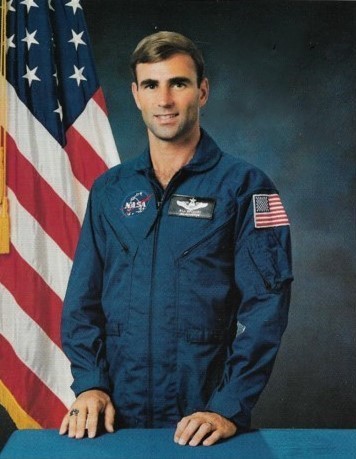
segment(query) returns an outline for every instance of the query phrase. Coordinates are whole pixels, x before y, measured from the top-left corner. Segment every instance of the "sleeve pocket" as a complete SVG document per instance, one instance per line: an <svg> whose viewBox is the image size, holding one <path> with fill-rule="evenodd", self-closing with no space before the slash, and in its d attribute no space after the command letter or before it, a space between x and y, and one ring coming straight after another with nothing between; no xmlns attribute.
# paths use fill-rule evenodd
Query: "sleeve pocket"
<svg viewBox="0 0 356 459"><path fill-rule="evenodd" d="M263 231L255 233L249 240L248 250L254 265L262 279L266 290L272 292L279 292L285 284L291 282L293 278L291 263L291 256L287 248L283 247L277 235L273 231Z"/></svg>

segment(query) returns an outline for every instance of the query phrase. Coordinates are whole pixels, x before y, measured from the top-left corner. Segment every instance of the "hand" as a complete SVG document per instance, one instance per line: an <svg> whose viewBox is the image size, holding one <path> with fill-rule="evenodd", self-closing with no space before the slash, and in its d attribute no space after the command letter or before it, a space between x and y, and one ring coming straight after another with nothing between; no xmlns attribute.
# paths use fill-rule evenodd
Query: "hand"
<svg viewBox="0 0 356 459"><path fill-rule="evenodd" d="M177 428L174 437L175 442L181 445L197 446L201 443L205 446L210 446L217 442L218 440L231 437L237 432L237 427L233 422L222 416L216 413L210 412L197 412L185 417L177 424Z"/></svg>
<svg viewBox="0 0 356 459"><path fill-rule="evenodd" d="M104 425L107 432L114 432L114 422L115 410L110 398L106 393L100 390L89 390L80 394L72 405L69 411L64 417L60 427L59 434L63 435L68 432L68 437L80 439L84 437L86 427L88 430L88 437L91 438L95 437L98 429L98 423L100 414L104 416Z"/></svg>

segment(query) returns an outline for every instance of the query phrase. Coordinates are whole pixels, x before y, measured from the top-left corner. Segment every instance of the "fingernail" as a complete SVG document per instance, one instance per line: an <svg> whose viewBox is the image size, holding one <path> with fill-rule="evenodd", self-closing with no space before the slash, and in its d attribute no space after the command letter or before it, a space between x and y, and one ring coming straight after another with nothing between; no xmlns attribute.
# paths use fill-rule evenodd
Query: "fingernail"
<svg viewBox="0 0 356 459"><path fill-rule="evenodd" d="M187 443L183 440L185 439L179 439L178 443L180 444L178 445L184 445Z"/></svg>

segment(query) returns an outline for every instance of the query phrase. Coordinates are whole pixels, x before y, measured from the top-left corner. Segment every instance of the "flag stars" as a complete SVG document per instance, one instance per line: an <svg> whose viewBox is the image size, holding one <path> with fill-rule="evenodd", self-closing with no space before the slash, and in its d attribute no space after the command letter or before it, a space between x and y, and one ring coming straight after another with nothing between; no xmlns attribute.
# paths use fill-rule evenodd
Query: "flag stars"
<svg viewBox="0 0 356 459"><path fill-rule="evenodd" d="M63 109L59 101L57 100L58 107L55 111L54 109L54 113L57 113L59 116L61 121L63 121Z"/></svg>
<svg viewBox="0 0 356 459"><path fill-rule="evenodd" d="M23 74L23 78L27 79L30 87L31 87L33 81L41 81L40 79L36 74L38 67L36 67L33 69L31 70L26 64L26 73L24 76Z"/></svg>
<svg viewBox="0 0 356 459"><path fill-rule="evenodd" d="M82 36L84 32L85 31L83 31L78 34L73 30L72 31L72 39L67 42L72 43L76 46L75 47L77 51L79 45L86 45L86 43L82 40Z"/></svg>
<svg viewBox="0 0 356 459"><path fill-rule="evenodd" d="M73 13L76 14L78 8L81 9L82 9L81 5L80 4L80 0L72 0L64 5L73 8Z"/></svg>
<svg viewBox="0 0 356 459"><path fill-rule="evenodd" d="M53 75L53 76L55 79L57 87L59 84L58 74L57 69Z"/></svg>
<svg viewBox="0 0 356 459"><path fill-rule="evenodd" d="M48 0L48 4L49 10L54 11L55 11L55 10L52 4L52 0Z"/></svg>
<svg viewBox="0 0 356 459"><path fill-rule="evenodd" d="M87 79L83 76L83 72L85 67L83 67L80 69L78 69L74 64L74 74L69 77L69 78L76 79L77 83L78 87L79 86L81 81L87 81Z"/></svg>
<svg viewBox="0 0 356 459"><path fill-rule="evenodd" d="M39 43L35 38L35 36L37 32L37 30L31 33L30 34L26 28L26 37L22 39L22 41L27 43L28 50L30 49L32 44L39 44Z"/></svg>
<svg viewBox="0 0 356 459"><path fill-rule="evenodd" d="M9 0L7 3L7 11L10 12L14 12L17 10L12 6L13 0Z"/></svg>
<svg viewBox="0 0 356 459"><path fill-rule="evenodd" d="M7 51L11 48L16 48L16 46L14 42L15 34L13 34L13 35L7 38L7 42L6 47Z"/></svg>
<svg viewBox="0 0 356 459"><path fill-rule="evenodd" d="M29 12L31 8L31 7L35 7L38 8L38 6L34 0L24 0L19 4L22 4L26 6L27 8L27 13L29 13Z"/></svg>

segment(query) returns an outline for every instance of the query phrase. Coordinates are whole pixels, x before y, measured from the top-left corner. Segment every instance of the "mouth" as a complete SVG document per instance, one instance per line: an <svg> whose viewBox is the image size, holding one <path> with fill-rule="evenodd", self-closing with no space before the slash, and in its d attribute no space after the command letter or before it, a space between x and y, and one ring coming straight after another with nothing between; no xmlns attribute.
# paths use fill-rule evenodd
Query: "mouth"
<svg viewBox="0 0 356 459"><path fill-rule="evenodd" d="M170 120L178 116L179 115L175 113L173 114L166 114L158 115L154 115L155 117L156 118L161 121L165 121Z"/></svg>

